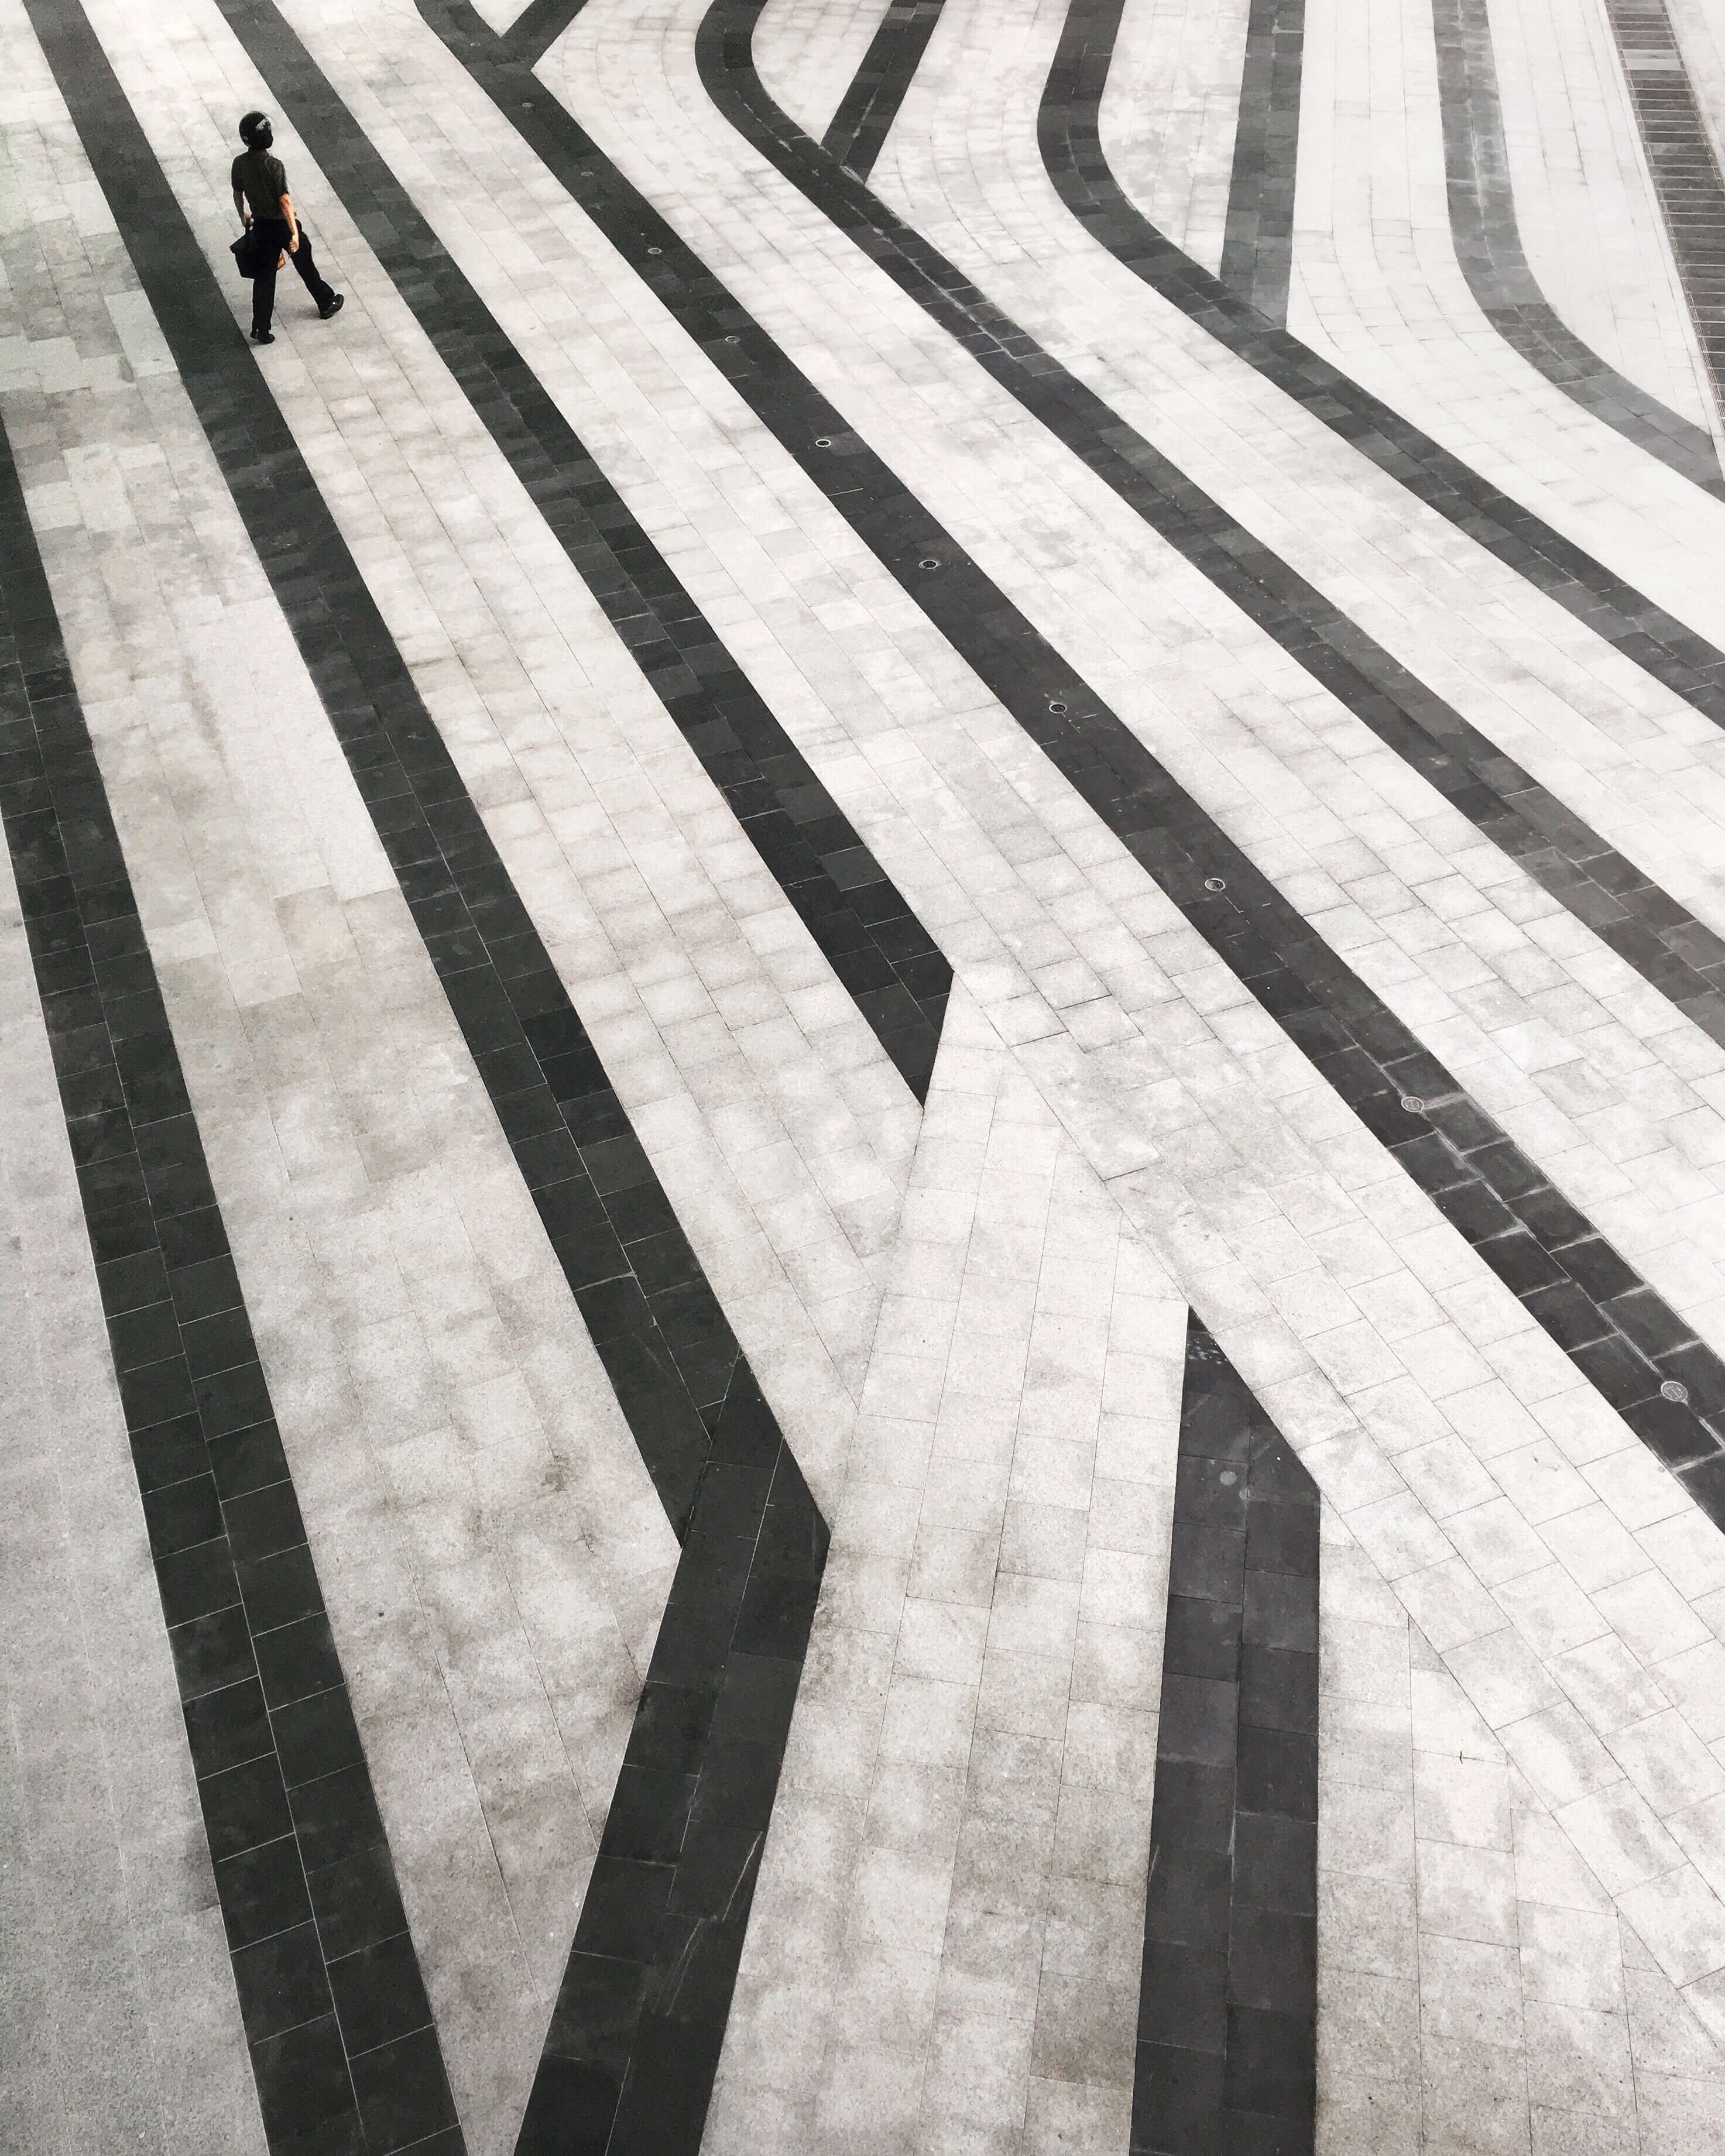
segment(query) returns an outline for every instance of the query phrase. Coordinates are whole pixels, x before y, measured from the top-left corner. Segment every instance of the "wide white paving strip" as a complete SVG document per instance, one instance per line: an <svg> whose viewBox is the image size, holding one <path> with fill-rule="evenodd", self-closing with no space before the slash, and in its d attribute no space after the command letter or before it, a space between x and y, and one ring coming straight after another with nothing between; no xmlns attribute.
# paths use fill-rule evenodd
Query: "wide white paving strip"
<svg viewBox="0 0 1725 2156"><path fill-rule="evenodd" d="M1100 139L1117 180L1153 223L1214 274L1219 270L1224 242L1250 0L1144 0L1124 10L1101 105Z"/></svg>
<svg viewBox="0 0 1725 2156"><path fill-rule="evenodd" d="M775 100L817 139L824 134L888 10L889 0L767 0L756 33L755 51L762 79Z"/></svg>
<svg viewBox="0 0 1725 2156"><path fill-rule="evenodd" d="M0 845L0 1928L7 1967L0 1993L0 2107L8 2146L37 2156L101 2148L167 2156L264 2156L265 2145L143 1517L54 1070L8 852ZM0 398L7 429L26 434L39 426L42 401L14 384ZM23 115L8 97L0 169L13 202L10 156Z"/></svg>
<svg viewBox="0 0 1725 2156"><path fill-rule="evenodd" d="M1457 264L1449 219L1434 30L1425 0L1307 0L1289 327L1491 480L1649 595L1681 615L1695 565L1681 560L1697 516L1718 515L1718 505L1579 408L1513 352L1478 309Z"/></svg>
<svg viewBox="0 0 1725 2156"><path fill-rule="evenodd" d="M863 2149L884 2156L969 2146L1124 2153L1127 2142L1187 1306L962 988L951 1003L846 1478L704 2147L710 2156Z"/></svg>
<svg viewBox="0 0 1725 2156"><path fill-rule="evenodd" d="M290 177L350 306L336 333L285 301L267 371L290 423L583 1019L675 1207L819 1496L823 1456L860 1381L879 1295L870 1265L894 1228L916 1103L448 372L300 146L289 142ZM270 100L214 8L189 0L163 11L179 34L141 38L121 7L90 11L211 257L223 263L234 219L214 147L230 113Z"/></svg>
<svg viewBox="0 0 1725 2156"><path fill-rule="evenodd" d="M1487 6L1517 222L1526 259L1545 298L1571 329L1624 375L1706 429L1713 424L1698 348L1640 143L1640 130L1618 59L1616 43L1600 0L1481 0Z"/></svg>
<svg viewBox="0 0 1725 2156"><path fill-rule="evenodd" d="M1718 1173L1707 1163L1717 1136L1683 1147L1660 1124L1662 1094L1714 1132L1717 1113L1681 1073L1693 1068L1705 1087L1719 1074L1718 1053L1452 813L1132 515L1062 447L1034 427L854 248L732 139L712 148L684 41L664 41L596 3L552 54L551 80L911 486L1190 790L1558 1182L1581 1193L1698 1327L1720 1324ZM1560 1015L1572 989L1598 984L1661 1063L1668 1043L1676 1059L1648 1089L1618 1080L1584 1043ZM1609 1101L1628 1107L1630 1142L1687 1215L1681 1249L1661 1214L1621 1166ZM1538 924L1531 976L1506 952L1522 942L1521 916ZM1522 987L1563 997L1543 1022L1527 1009ZM574 36L601 17L610 33L583 46ZM1541 1024L1554 1020L1567 1044L1552 1056ZM649 57L662 47L673 76L655 80ZM1567 1080L1551 1069L1579 1058Z"/></svg>
<svg viewBox="0 0 1725 2156"><path fill-rule="evenodd" d="M29 287L32 327L76 349L95 382L39 398L19 455L25 488L231 1239L471 2149L507 2150L538 2051L675 1555L673 1538L305 670L179 383L164 357L132 380L111 316L142 351L153 327L69 123L13 141L31 219L63 241ZM54 109L38 51L9 33L7 61L27 76L37 113Z"/></svg>
<svg viewBox="0 0 1725 2156"><path fill-rule="evenodd" d="M1318 1911L1318 2150L1405 2156L1421 2149L1568 2149L1595 2156L1703 2156L1725 2128L1725 2056L1657 1967L1541 1798L1474 1711L1421 1633L1332 1521L1322 1557Z"/></svg>
<svg viewBox="0 0 1725 2156"><path fill-rule="evenodd" d="M1725 733L1660 687L1571 616L1438 517L1193 326L1088 239L1045 177L1036 143L1037 109L1065 14L1063 0L950 0L875 176L877 188L1150 441L1469 721L1666 888L1683 887L1701 914L1717 918L1725 892L1717 866L1725 829ZM1725 551L1725 512L1691 488L1697 506L1697 542ZM1702 792L1693 802L1673 798L1672 769L1694 772Z"/></svg>

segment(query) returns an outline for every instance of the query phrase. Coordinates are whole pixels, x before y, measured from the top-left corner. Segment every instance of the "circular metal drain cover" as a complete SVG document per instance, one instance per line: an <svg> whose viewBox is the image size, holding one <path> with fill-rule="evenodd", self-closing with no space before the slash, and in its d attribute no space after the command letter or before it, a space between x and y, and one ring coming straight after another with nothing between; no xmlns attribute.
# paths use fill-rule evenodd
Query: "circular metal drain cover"
<svg viewBox="0 0 1725 2156"><path fill-rule="evenodd" d="M654 245L648 248L647 252L649 256L658 256L663 252L660 247Z"/></svg>
<svg viewBox="0 0 1725 2156"><path fill-rule="evenodd" d="M1686 1404L1690 1399L1687 1388L1677 1380L1666 1380L1661 1383L1660 1389L1661 1397L1669 1401L1679 1404Z"/></svg>
<svg viewBox="0 0 1725 2156"><path fill-rule="evenodd" d="M1410 1114L1422 1114L1425 1111L1425 1104L1422 1097L1409 1095L1401 1097L1399 1105L1404 1111Z"/></svg>
<svg viewBox="0 0 1725 2156"><path fill-rule="evenodd" d="M831 446L831 438L824 436L815 438L814 446L824 449Z"/></svg>
<svg viewBox="0 0 1725 2156"><path fill-rule="evenodd" d="M925 571L932 571L937 569L941 564L936 557L926 557L920 559L919 567Z"/></svg>
<svg viewBox="0 0 1725 2156"><path fill-rule="evenodd" d="M1050 701L1048 708L1051 714L1057 716L1065 716L1069 707L1065 701L1055 699Z"/></svg>
<svg viewBox="0 0 1725 2156"><path fill-rule="evenodd" d="M1214 893L1221 892L1226 889L1226 881L1223 877L1213 875L1204 879L1204 887L1206 891Z"/></svg>

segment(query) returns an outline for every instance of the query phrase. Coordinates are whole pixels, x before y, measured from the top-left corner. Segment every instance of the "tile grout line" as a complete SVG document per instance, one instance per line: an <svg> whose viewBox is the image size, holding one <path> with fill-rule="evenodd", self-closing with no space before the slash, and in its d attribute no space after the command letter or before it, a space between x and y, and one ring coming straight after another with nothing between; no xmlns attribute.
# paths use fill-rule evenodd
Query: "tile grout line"
<svg viewBox="0 0 1725 2156"><path fill-rule="evenodd" d="M415 0L421 15L755 412L1022 728L1260 1004L1650 1450L1676 1473L1715 1526L1725 1527L1725 1365L1633 1271L1580 1210L1571 1205L1216 825L873 454L680 236L613 165L536 77L515 62L467 0ZM709 13L701 58L711 73L747 55Z"/></svg>
<svg viewBox="0 0 1725 2156"><path fill-rule="evenodd" d="M1189 1317L1167 1605L1130 2148L1133 2156L1197 2148L1271 2148L1282 2156L1311 2156L1316 2086L1320 1505L1317 1486L1194 1312Z"/></svg>
<svg viewBox="0 0 1725 2156"><path fill-rule="evenodd" d="M1243 526L987 300L959 271L854 179L830 165L817 145L770 100L750 60L716 61L704 33L706 87L724 115L801 192L860 246L1001 385L1228 599L1463 816L1717 1043L1725 1046L1725 941L1697 920ZM743 51L740 26L757 20L761 0L714 0L706 21L737 33L735 52Z"/></svg>
<svg viewBox="0 0 1725 2156"><path fill-rule="evenodd" d="M871 173L939 20L946 0L891 0L888 8L822 139L824 147L850 170L865 179Z"/></svg>
<svg viewBox="0 0 1725 2156"><path fill-rule="evenodd" d="M281 105L404 302L449 371L760 858L919 1102L927 1096L952 969L643 527L277 9L261 0L215 0L220 13Z"/></svg>
<svg viewBox="0 0 1725 2156"><path fill-rule="evenodd" d="M290 625L682 1549L529 2102L521 2149L557 2148L574 2130L657 2134L665 2147L699 2142L748 1917L759 1842L770 1814L829 1540L824 1522L557 973L77 0L24 2L217 461Z"/></svg>
<svg viewBox="0 0 1725 2156"><path fill-rule="evenodd" d="M1556 388L1598 418L1713 493L1721 492L1718 450L1710 433L1622 376L1573 331L1546 300L1522 252L1510 175L1489 16L1485 0L1433 0L1433 22L1450 226L1457 262L1481 311L1514 350Z"/></svg>
<svg viewBox="0 0 1725 2156"><path fill-rule="evenodd" d="M423 2150L452 2156L465 2148L352 1706L195 1117L8 440L0 429L0 602L7 617L0 659L1 803L105 1318L264 2131L272 2149L298 2150L309 2100L330 2150Z"/></svg>
<svg viewBox="0 0 1725 2156"><path fill-rule="evenodd" d="M1286 324L1291 267L1294 203L1301 90L1305 0L1251 0L1249 17L1219 276L1248 303L1278 325Z"/></svg>

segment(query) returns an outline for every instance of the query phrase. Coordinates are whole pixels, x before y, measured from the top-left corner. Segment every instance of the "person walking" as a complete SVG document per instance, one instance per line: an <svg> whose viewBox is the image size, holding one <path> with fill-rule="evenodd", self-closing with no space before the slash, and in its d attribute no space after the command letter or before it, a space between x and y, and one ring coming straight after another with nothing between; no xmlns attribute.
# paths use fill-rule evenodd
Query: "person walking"
<svg viewBox="0 0 1725 2156"><path fill-rule="evenodd" d="M316 305L321 319L328 320L341 309L345 299L325 281L316 269L309 238L298 222L282 161L272 156L273 127L266 115L253 110L241 119L238 131L245 148L232 166L232 185L235 207L244 227L255 232L259 261L252 279L254 297L251 340L264 346L274 341L271 327L276 275L285 249Z"/></svg>

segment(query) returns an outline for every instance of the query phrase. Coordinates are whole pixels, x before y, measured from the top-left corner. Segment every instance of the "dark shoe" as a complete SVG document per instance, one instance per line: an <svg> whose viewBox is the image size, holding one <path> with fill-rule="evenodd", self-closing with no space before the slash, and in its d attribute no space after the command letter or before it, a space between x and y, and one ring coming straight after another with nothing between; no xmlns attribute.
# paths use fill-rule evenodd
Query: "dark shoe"
<svg viewBox="0 0 1725 2156"><path fill-rule="evenodd" d="M341 311L345 303L345 295L337 292L326 305L319 307L320 318L327 321Z"/></svg>
<svg viewBox="0 0 1725 2156"><path fill-rule="evenodd" d="M261 331L254 328L249 332L251 341L259 345L268 345L274 342L273 332L267 330Z"/></svg>

